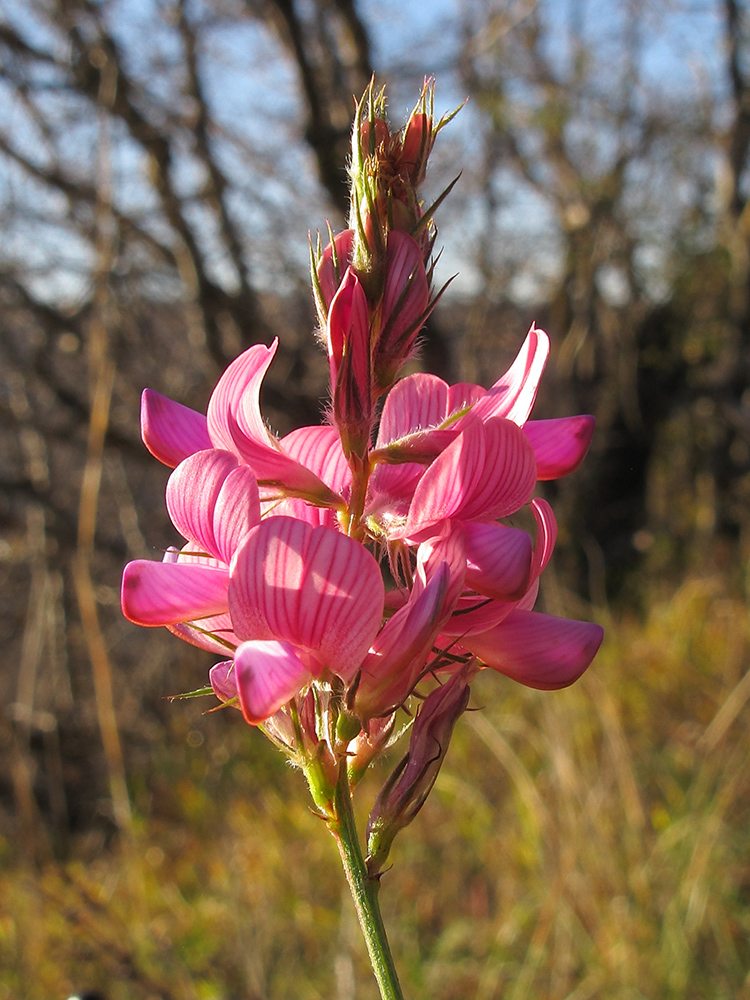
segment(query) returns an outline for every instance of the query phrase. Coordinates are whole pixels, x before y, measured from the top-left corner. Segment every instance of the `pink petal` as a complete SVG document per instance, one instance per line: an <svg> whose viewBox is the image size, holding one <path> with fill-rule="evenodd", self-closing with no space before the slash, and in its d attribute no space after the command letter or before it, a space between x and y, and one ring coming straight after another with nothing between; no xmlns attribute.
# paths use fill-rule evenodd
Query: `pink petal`
<svg viewBox="0 0 750 1000"><path fill-rule="evenodd" d="M214 447L237 453L233 428L239 425L243 434L272 448L274 443L263 422L260 411L259 396L263 378L274 357L278 344L278 338L274 340L269 348L262 344L253 345L230 364L221 377L215 388L208 405L207 418L208 431ZM233 426L230 426L230 414L234 417Z"/></svg>
<svg viewBox="0 0 750 1000"><path fill-rule="evenodd" d="M329 359L331 366L331 382L335 387L338 370L346 353L352 352L356 359L354 374L367 379L367 388L369 392L369 315L367 299L359 278L354 270L349 266L330 306L326 333Z"/></svg>
<svg viewBox="0 0 750 1000"><path fill-rule="evenodd" d="M438 644L442 647L450 645L455 639L478 633L485 632L499 624L516 608L519 602L495 600L481 596L467 596L460 598L451 617L443 626Z"/></svg>
<svg viewBox="0 0 750 1000"><path fill-rule="evenodd" d="M418 331L418 323L423 317L429 302L429 286L425 270L423 253L416 241L406 233L398 230L388 232L386 251L385 272L382 305L383 327L381 334L384 348L387 353L404 345L405 339L412 340Z"/></svg>
<svg viewBox="0 0 750 1000"><path fill-rule="evenodd" d="M445 563L438 568L425 588L417 596L413 590L408 602L388 620L379 633L363 662L355 702L355 710L363 719L388 714L407 698L418 679L431 651L434 640L440 629L441 614L449 584L449 569Z"/></svg>
<svg viewBox="0 0 750 1000"><path fill-rule="evenodd" d="M353 676L378 630L383 613L384 589L378 563L362 545L337 531L324 527L315 528L291 518L275 517L264 521L248 535L235 557L229 593L229 605L237 634L243 639L275 639L288 641L311 652L322 669L327 668L345 679Z"/></svg>
<svg viewBox="0 0 750 1000"><path fill-rule="evenodd" d="M312 472L300 463L284 453L276 442L268 443L248 436L230 412L227 417L227 424L233 436L234 450L250 467L260 484L273 486L279 489L282 494L291 493L326 506L337 507L344 506L341 497L334 493Z"/></svg>
<svg viewBox="0 0 750 1000"><path fill-rule="evenodd" d="M216 663L209 671L209 681L214 693L219 700L225 703L233 700L238 697L236 678L233 660Z"/></svg>
<svg viewBox="0 0 750 1000"><path fill-rule="evenodd" d="M597 624L570 620L530 611L514 611L502 623L492 630L468 637L461 643L486 665L530 687L541 689L557 689L570 685L586 670L598 650L603 638L603 629Z"/></svg>
<svg viewBox="0 0 750 1000"><path fill-rule="evenodd" d="M334 237L335 251L335 262L333 248L330 242L324 249L320 261L317 266L317 275L325 307L329 307L341 283L349 265L354 241L354 231L348 229L339 233Z"/></svg>
<svg viewBox="0 0 750 1000"><path fill-rule="evenodd" d="M131 621L144 626L161 626L196 620L223 613L227 610L227 593L229 578L228 570L189 563L162 563L145 560L136 560L127 565L123 573L121 598L123 614Z"/></svg>
<svg viewBox="0 0 750 1000"><path fill-rule="evenodd" d="M537 476L540 481L554 480L569 475L579 468L590 446L595 426L595 417L586 415L535 421L528 421L524 426L524 432L531 442L537 464Z"/></svg>
<svg viewBox="0 0 750 1000"><path fill-rule="evenodd" d="M551 507L547 501L541 498L536 498L531 501L530 506L537 523L537 535L531 569L531 580L537 580L549 562L554 548L557 536L557 522Z"/></svg>
<svg viewBox="0 0 750 1000"><path fill-rule="evenodd" d="M281 516L290 517L304 522L313 527L325 526L335 530L339 530L339 522L334 510L318 506L305 500L291 497L269 502L263 514L263 518Z"/></svg>
<svg viewBox="0 0 750 1000"><path fill-rule="evenodd" d="M471 406L486 394L487 391L483 387L473 383L457 383L449 386L448 401L448 414L454 414Z"/></svg>
<svg viewBox="0 0 750 1000"><path fill-rule="evenodd" d="M426 529L448 518L467 520L490 520L509 515L524 506L530 498L536 482L536 468L532 450L527 438L515 424L502 418L492 418L483 423L471 421L458 437L427 469L416 487L405 527L399 532L394 532L395 537L413 538Z"/></svg>
<svg viewBox="0 0 750 1000"><path fill-rule="evenodd" d="M381 447L416 431L436 427L444 421L447 415L449 387L446 382L436 376L423 373L416 373L401 380L388 394L383 408L377 442L377 446Z"/></svg>
<svg viewBox="0 0 750 1000"><path fill-rule="evenodd" d="M230 615L226 613L221 615L201 619L195 623L183 622L166 626L169 631L182 640L192 645L218 655L228 655L239 645L239 641L233 631Z"/></svg>
<svg viewBox="0 0 750 1000"><path fill-rule="evenodd" d="M198 542L201 548L227 565L245 533L260 521L260 508L257 483L249 468L239 466L236 457L228 452L214 449L197 453L184 460L171 475L166 490L167 507L173 523L186 539Z"/></svg>
<svg viewBox="0 0 750 1000"><path fill-rule="evenodd" d="M486 596L500 600L519 599L529 587L533 546L530 537L526 532L495 523L464 522L464 526L467 563L466 582L468 586Z"/></svg>
<svg viewBox="0 0 750 1000"><path fill-rule="evenodd" d="M470 413L483 421L492 416L502 416L521 426L525 423L532 409L536 396L538 385L545 367L549 351L549 340L545 332L532 326L520 351L510 368L487 392L484 397L477 401Z"/></svg>
<svg viewBox="0 0 750 1000"><path fill-rule="evenodd" d="M324 425L298 428L282 438L280 444L286 454L309 469L327 486L337 494L343 494L351 487L351 470L344 454L339 436L334 427Z"/></svg>
<svg viewBox="0 0 750 1000"><path fill-rule="evenodd" d="M261 723L273 714L299 692L311 679L310 672L297 655L293 647L286 642L254 640L242 643L235 653L234 664L235 680L240 706L246 721L254 725Z"/></svg>
<svg viewBox="0 0 750 1000"><path fill-rule="evenodd" d="M141 433L144 443L151 454L164 464L173 468L192 453L213 447L208 433L206 417L194 410L175 402L152 390L145 389L141 398Z"/></svg>

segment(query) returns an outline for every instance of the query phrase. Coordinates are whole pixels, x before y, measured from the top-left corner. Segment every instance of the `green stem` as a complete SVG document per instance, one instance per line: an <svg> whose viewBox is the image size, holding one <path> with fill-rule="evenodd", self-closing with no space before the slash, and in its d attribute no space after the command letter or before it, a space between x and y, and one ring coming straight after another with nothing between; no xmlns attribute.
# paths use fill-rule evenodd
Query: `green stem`
<svg viewBox="0 0 750 1000"><path fill-rule="evenodd" d="M379 879L368 875L355 824L346 761L342 761L334 798L335 818L329 821L329 828L336 839L345 872L382 1000L404 1000L396 972L378 902Z"/></svg>

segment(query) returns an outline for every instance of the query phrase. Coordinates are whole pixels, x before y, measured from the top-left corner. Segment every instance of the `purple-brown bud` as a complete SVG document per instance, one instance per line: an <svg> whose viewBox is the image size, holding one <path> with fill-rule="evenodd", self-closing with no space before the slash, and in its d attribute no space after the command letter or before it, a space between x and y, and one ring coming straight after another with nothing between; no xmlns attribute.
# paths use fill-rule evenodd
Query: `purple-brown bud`
<svg viewBox="0 0 750 1000"><path fill-rule="evenodd" d="M432 691L423 704L413 726L409 749L388 780L379 795L369 819L367 828L368 848L367 866L370 876L376 876L380 873L396 834L413 820L423 805L433 786L445 757L456 721L466 709L470 694L468 676L470 668L464 667L439 688Z"/></svg>

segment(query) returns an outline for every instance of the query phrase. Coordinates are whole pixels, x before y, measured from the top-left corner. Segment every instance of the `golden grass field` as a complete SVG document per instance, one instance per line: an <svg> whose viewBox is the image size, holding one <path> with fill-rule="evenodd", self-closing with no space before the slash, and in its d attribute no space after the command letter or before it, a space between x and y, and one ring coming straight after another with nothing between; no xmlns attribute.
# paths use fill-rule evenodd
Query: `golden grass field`
<svg viewBox="0 0 750 1000"><path fill-rule="evenodd" d="M397 839L380 897L407 1000L750 1000L750 623L744 601L730 597L715 579L693 579L652 599L646 617L605 616L606 642L590 671L567 692L535 693L487 671L475 682L471 712L463 717L433 794L412 827ZM129 837L105 848L93 833L74 844L72 861L31 868L16 845L0 842L0 999L63 1000L75 991L98 989L111 1000L372 1000L376 993L333 841L309 809L303 779L235 711L203 715L200 701L173 704L170 728L150 750L149 771L129 780L133 817ZM370 802L386 770L380 766L357 795Z"/></svg>

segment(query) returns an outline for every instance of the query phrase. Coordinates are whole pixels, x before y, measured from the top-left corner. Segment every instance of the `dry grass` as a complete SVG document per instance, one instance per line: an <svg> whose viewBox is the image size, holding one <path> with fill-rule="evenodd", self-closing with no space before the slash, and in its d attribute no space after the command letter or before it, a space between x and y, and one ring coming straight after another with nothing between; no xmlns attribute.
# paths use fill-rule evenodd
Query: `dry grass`
<svg viewBox="0 0 750 1000"><path fill-rule="evenodd" d="M558 693L533 693L495 676L480 676L473 698L474 711L463 719L435 792L415 824L395 845L392 871L384 878L383 903L406 994L412 1000L638 1000L750 1000L750 625L744 603L727 597L715 580L686 582L671 598L654 600L648 620L609 622L607 643L591 671L573 689ZM303 782L236 713L202 716L195 702L175 706L164 744L151 747L147 772L128 775L134 816L131 838L108 850L92 838L75 844L75 862L26 866L19 845L0 844L0 999L49 1000L83 988L105 990L108 1000L348 1000L376 998L332 841L308 809ZM360 798L371 797L381 770Z"/></svg>

